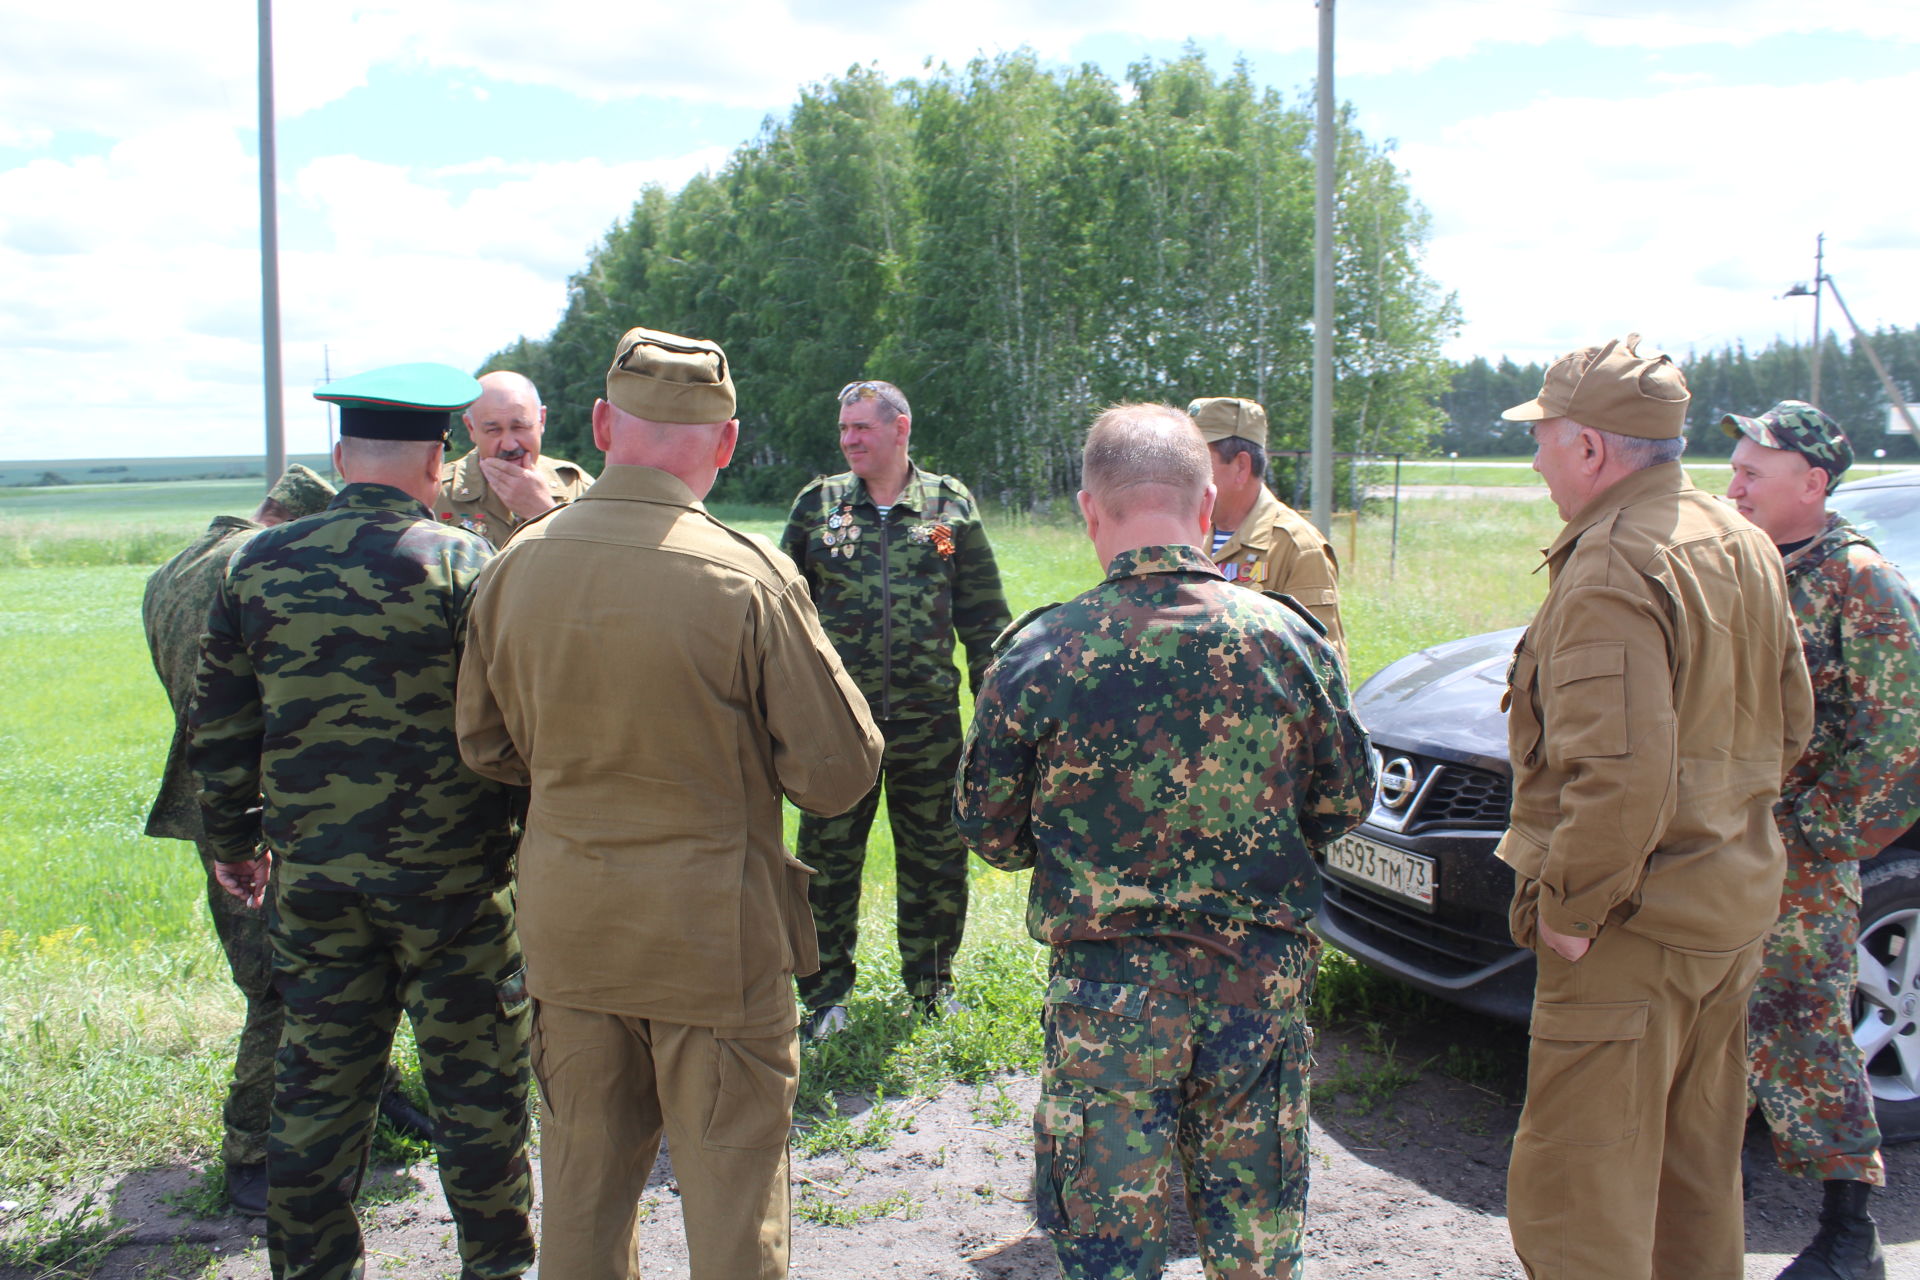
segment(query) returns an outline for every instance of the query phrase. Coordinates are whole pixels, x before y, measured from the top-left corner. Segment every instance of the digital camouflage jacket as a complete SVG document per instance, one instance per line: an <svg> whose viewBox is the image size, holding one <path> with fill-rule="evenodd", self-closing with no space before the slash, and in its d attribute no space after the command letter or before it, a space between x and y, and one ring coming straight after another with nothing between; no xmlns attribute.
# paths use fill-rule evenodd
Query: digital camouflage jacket
<svg viewBox="0 0 1920 1280"><path fill-rule="evenodd" d="M1791 604L1801 636L1815 698L1814 732L1809 747L1788 773L1778 811L1790 854L1789 890L1804 855L1832 863L1846 896L1859 900L1857 861L1875 855L1920 819L1920 613L1913 590L1898 570L1877 551L1869 539L1837 514L1829 514L1824 531L1784 561Z"/></svg>
<svg viewBox="0 0 1920 1280"><path fill-rule="evenodd" d="M143 597L142 618L150 653L175 715L175 726L160 786L144 831L149 836L199 841L202 831L196 784L187 766L188 710L191 705L209 611L233 552L263 526L241 517L224 515L215 517L204 532L149 577Z"/></svg>
<svg viewBox="0 0 1920 1280"><path fill-rule="evenodd" d="M190 724L189 764L199 783L206 837L221 861L247 861L263 842L274 851L282 884L393 895L454 894L496 889L506 881L512 849L506 787L473 774L460 760L454 732L454 683L467 596L490 550L479 536L438 524L418 501L384 484L351 484L321 513L258 533L234 558L212 608Z"/></svg>
<svg viewBox="0 0 1920 1280"><path fill-rule="evenodd" d="M1010 620L996 563L971 492L954 477L927 472L911 464L908 482L883 522L861 479L849 472L815 479L796 497L780 545L806 576L822 625L877 719L950 711L957 701L958 677L952 654L955 634L964 647L972 686L977 692L996 638Z"/></svg>
<svg viewBox="0 0 1920 1280"><path fill-rule="evenodd" d="M955 821L974 852L1001 869L1035 868L1026 922L1033 937L1045 943L1180 936L1237 948L1271 931L1299 934L1321 899L1313 850L1359 824L1371 803L1376 776L1366 733L1353 715L1339 661L1311 623L1278 598L1231 586L1197 547L1161 545L1116 555L1104 582L1064 604L1028 614L1004 636L977 700L955 790Z"/></svg>

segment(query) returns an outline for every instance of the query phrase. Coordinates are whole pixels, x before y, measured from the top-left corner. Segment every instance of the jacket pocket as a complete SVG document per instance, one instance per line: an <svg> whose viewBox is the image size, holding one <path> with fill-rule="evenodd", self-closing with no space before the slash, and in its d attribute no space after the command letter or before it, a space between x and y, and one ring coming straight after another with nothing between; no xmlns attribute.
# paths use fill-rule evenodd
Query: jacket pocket
<svg viewBox="0 0 1920 1280"><path fill-rule="evenodd" d="M1566 759L1622 756L1628 752L1628 741L1625 673L1626 653L1624 642L1607 641L1575 646L1555 655L1551 664L1552 706L1557 754Z"/></svg>
<svg viewBox="0 0 1920 1280"><path fill-rule="evenodd" d="M797 977L816 973L820 967L816 928L809 901L809 881L817 871L787 854L783 858L785 926L792 971Z"/></svg>
<svg viewBox="0 0 1920 1280"><path fill-rule="evenodd" d="M1532 1017L1525 1124L1520 1139L1565 1148L1599 1148L1632 1138L1638 1133L1640 1041L1645 1037L1649 1012L1648 1001L1580 1004L1536 1003Z"/></svg>

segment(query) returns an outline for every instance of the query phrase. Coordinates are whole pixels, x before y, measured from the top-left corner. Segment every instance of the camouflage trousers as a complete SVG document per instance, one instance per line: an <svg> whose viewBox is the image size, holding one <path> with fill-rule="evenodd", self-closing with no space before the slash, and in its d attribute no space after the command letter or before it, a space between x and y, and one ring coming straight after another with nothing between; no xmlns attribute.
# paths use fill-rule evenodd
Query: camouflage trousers
<svg viewBox="0 0 1920 1280"><path fill-rule="evenodd" d="M808 889L819 941L820 969L798 980L801 1001L812 1010L845 1003L854 985L860 897L867 839L884 785L895 846L897 927L903 982L910 994L925 997L950 983L954 956L962 942L968 897L967 854L952 819L952 790L962 739L958 708L932 716L896 718L877 722L886 741L880 772L873 789L847 813L830 819L801 815L797 857L816 870Z"/></svg>
<svg viewBox="0 0 1920 1280"><path fill-rule="evenodd" d="M210 850L205 844L198 846L206 876L208 905L216 933L235 984L245 999L245 1014L236 1049L233 1072L223 1110L222 1160L229 1166L259 1165L266 1160L273 1087L274 1063L281 1032L283 1004L272 980L272 952L263 911L250 907L220 886L215 878Z"/></svg>
<svg viewBox="0 0 1920 1280"><path fill-rule="evenodd" d="M1851 1030L1850 1003L1856 976L1857 910L1831 875L1791 875L1780 916L1765 943L1760 974L1749 1005L1749 1094L1768 1122L1780 1168L1793 1176L1821 1180L1852 1180L1885 1186L1880 1136L1864 1061ZM1794 891L1796 883L1811 886L1831 880L1831 893Z"/></svg>
<svg viewBox="0 0 1920 1280"><path fill-rule="evenodd" d="M1274 1010L1221 1004L1132 984L1101 982L1061 974L1056 966L1043 1016L1046 1048L1041 1097L1035 1119L1035 1212L1053 1243L1066 1280L1115 1280L1160 1277L1167 1257L1167 1218L1176 1155L1183 1172L1188 1205L1208 1280L1285 1280L1300 1275L1308 1181L1308 1090L1311 1044L1304 999Z"/></svg>
<svg viewBox="0 0 1920 1280"><path fill-rule="evenodd" d="M412 1022L432 1118L442 1187L459 1237L462 1280L519 1277L533 1262L528 1112L530 1003L526 995L510 890L442 898L388 897L289 887L280 883L271 901L270 929L287 1020L279 1052L268 1164L269 1254L274 1277L355 1278L363 1274L363 1242L352 1205L364 1173L394 1033L403 1009Z"/></svg>

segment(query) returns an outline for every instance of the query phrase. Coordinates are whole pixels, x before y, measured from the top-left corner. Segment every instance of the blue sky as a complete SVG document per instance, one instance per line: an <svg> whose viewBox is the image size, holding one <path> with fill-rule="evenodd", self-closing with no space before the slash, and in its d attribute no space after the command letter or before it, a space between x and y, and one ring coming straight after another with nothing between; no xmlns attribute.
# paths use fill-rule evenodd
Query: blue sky
<svg viewBox="0 0 1920 1280"><path fill-rule="evenodd" d="M518 335L544 336L564 305L566 279L647 181L675 184L720 163L806 84L864 62L897 76L1027 44L1050 63L1095 62L1117 78L1133 60L1172 57L1191 39L1219 70L1244 56L1258 80L1292 94L1311 84L1318 15L1309 0L1218 0L1204 7L1129 0L969 4L741 0L689 17L683 5L554 0L538 9L497 0L338 0L276 11L285 394L290 449L323 448L326 417L309 393L323 375L424 358L470 367ZM1775 297L1810 273L1814 234L1828 233L1828 267L1863 325L1920 323L1920 225L1907 138L1920 96L1920 5L1894 0L1811 6L1800 0L1339 0L1336 86L1372 140L1392 139L1412 189L1434 215L1427 269L1459 298L1465 322L1449 353L1537 359L1632 328L1673 352L1810 334L1811 306ZM159 9L110 0L88 7L0 0L0 28L10 32L0 78L0 378L26 429L0 436L0 458L242 453L259 448L261 413L254 108L254 4L249 0L187 0Z"/></svg>

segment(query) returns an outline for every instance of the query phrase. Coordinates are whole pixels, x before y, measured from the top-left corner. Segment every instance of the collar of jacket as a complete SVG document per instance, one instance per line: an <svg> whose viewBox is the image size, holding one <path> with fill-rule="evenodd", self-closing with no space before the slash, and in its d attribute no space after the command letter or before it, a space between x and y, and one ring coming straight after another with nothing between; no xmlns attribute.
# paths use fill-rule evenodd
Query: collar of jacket
<svg viewBox="0 0 1920 1280"><path fill-rule="evenodd" d="M1697 491L1680 462L1675 461L1641 469L1619 480L1595 496L1565 527L1551 546L1543 551L1543 565L1553 561L1569 549L1584 533L1624 508L1652 498Z"/></svg>
<svg viewBox="0 0 1920 1280"><path fill-rule="evenodd" d="M916 513L924 512L930 504L927 491L939 488L939 476L919 468L909 457L907 481L892 506ZM878 511L878 504L874 502L863 478L849 472L853 480L853 488L847 501L855 505L863 503Z"/></svg>
<svg viewBox="0 0 1920 1280"><path fill-rule="evenodd" d="M329 504L328 510L345 509L398 511L425 519L431 517L431 512L420 501L396 487L379 483L359 482L346 484Z"/></svg>
<svg viewBox="0 0 1920 1280"><path fill-rule="evenodd" d="M1232 551L1243 550L1265 551L1270 549L1273 538L1275 516L1281 504L1268 486L1263 481L1253 503L1232 533L1228 543L1223 545L1220 555L1225 559Z"/></svg>
<svg viewBox="0 0 1920 1280"><path fill-rule="evenodd" d="M1869 537L1852 525L1836 512L1828 511L1823 530L1804 546L1787 557L1784 563L1788 572L1816 567L1851 545L1863 545L1873 550L1878 551Z"/></svg>
<svg viewBox="0 0 1920 1280"><path fill-rule="evenodd" d="M1189 573L1222 579L1221 572L1201 549L1192 545L1177 544L1137 548L1117 554L1108 566L1106 580L1113 581L1129 577L1166 573Z"/></svg>
<svg viewBox="0 0 1920 1280"><path fill-rule="evenodd" d="M617 500L657 502L705 511L702 502L685 482L664 470L638 465L610 465L605 466L600 476L578 501Z"/></svg>

